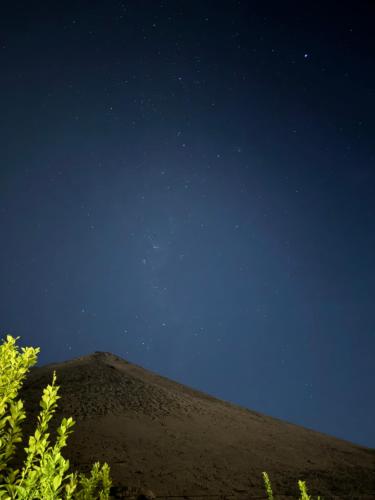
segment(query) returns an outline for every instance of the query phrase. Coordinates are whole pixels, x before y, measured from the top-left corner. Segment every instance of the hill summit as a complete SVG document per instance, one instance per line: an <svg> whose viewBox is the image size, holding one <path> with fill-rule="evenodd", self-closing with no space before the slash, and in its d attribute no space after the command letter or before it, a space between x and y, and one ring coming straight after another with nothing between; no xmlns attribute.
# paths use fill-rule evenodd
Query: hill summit
<svg viewBox="0 0 375 500"><path fill-rule="evenodd" d="M50 443L54 444L58 427L62 418L72 416L76 423L63 451L64 457L69 459L72 470L89 473L93 462L108 463L113 484L127 488L149 488L159 497L174 496L186 498L250 498L266 498L262 474L265 470L269 475L275 496L279 499L299 496L298 479L305 480L310 495L328 498L375 498L375 450L367 448L232 404L166 378L127 361L111 353L97 351L91 354L62 362L31 368L18 395L24 401L27 419L22 424L24 441L19 444L15 463L19 468L25 457L24 448L28 443L28 436L34 432L40 410L39 404L44 388L52 382L53 371L56 370L59 399L55 415L49 425Z"/></svg>

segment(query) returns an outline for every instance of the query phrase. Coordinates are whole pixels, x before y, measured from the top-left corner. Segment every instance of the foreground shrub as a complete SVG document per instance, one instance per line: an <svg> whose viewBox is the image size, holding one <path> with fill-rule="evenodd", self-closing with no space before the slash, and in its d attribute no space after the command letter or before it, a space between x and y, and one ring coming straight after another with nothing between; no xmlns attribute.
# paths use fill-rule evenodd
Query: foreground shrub
<svg viewBox="0 0 375 500"><path fill-rule="evenodd" d="M38 425L34 435L29 437L29 446L25 449L27 456L22 470L12 470L8 464L14 455L16 442L22 442L22 433L19 423L26 418L22 400L14 401L29 367L36 363L40 348L22 348L23 354L19 354L18 349L15 345L16 340L8 335L7 340L0 347L0 500L31 500L35 499L52 500L69 500L73 498L77 500L90 500L98 498L102 500L108 500L110 487L112 483L109 474L109 466L105 463L100 470L98 462L93 465L90 478L86 478L84 474L80 474L78 480L77 473L65 474L69 468L69 460L64 459L59 451L66 445L67 436L72 432L70 429L75 423L71 417L62 419L61 425L57 430L58 436L53 447L49 446L48 423L56 409L56 402L61 396L57 395L59 387L54 385L56 380L56 374L54 370L52 385L48 385L44 390L40 405L42 409L38 418ZM104 488L100 490L100 482Z"/></svg>

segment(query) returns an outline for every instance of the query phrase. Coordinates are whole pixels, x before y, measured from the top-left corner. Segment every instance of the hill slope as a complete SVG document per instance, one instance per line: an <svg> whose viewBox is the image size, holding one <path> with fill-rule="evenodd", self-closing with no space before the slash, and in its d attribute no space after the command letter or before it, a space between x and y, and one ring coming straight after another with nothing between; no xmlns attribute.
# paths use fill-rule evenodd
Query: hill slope
<svg viewBox="0 0 375 500"><path fill-rule="evenodd" d="M315 496L319 494L327 498L375 498L375 450L366 448L231 404L162 377L109 353L97 352L68 361L32 368L18 396L24 401L27 417L22 426L24 439L14 464L19 465L24 456L23 446L27 446L27 438L35 430L43 388L52 383L52 373L56 370L59 399L58 407L49 427L51 443L55 443L56 429L63 417L72 416L76 422L62 455L70 460L71 469L87 473L95 461L106 462L110 465L113 484L131 487L148 487L160 497L171 495L196 495L228 495L224 498L266 498L261 471L268 471L276 498L287 495L298 497L297 479L306 480L309 493Z"/></svg>

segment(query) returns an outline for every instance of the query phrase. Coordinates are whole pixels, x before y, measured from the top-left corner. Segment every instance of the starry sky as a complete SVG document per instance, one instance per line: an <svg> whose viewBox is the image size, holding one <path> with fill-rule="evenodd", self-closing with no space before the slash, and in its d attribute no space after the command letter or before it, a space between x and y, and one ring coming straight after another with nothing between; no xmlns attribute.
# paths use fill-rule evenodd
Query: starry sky
<svg viewBox="0 0 375 500"><path fill-rule="evenodd" d="M375 9L370 2L351 2L151 1L10 2L2 7L0 19L0 151L0 319L1 338L19 335L18 346L41 347L37 366L105 350L158 373L233 403L365 446L375 447L375 371L372 365L375 349L375 142L375 42L372 32Z"/></svg>

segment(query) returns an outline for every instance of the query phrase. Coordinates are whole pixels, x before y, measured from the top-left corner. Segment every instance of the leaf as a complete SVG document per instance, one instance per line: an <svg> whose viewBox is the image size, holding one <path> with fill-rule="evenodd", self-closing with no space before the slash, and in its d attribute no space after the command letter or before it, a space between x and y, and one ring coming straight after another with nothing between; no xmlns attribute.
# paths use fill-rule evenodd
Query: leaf
<svg viewBox="0 0 375 500"><path fill-rule="evenodd" d="M53 479L53 488L55 492L61 484L62 481L61 477L57 476Z"/></svg>

